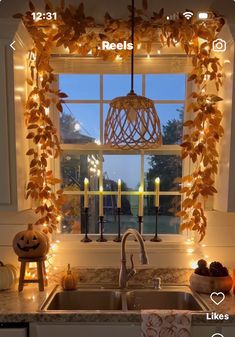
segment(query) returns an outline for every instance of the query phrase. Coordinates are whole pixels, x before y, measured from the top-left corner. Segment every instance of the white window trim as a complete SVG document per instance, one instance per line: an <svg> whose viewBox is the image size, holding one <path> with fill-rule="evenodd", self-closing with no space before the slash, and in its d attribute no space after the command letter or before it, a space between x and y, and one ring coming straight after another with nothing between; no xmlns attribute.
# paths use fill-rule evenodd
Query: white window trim
<svg viewBox="0 0 235 337"><path fill-rule="evenodd" d="M94 67L99 66L101 61L93 58L81 58L78 63L76 59L75 68L72 67L66 68L67 62L67 58L56 58L56 68L55 70L57 74L75 74L73 73L82 74L94 74ZM191 65L190 67L187 57L180 55L179 58L180 62L177 71L169 71L169 57L161 57L161 72L157 71L157 67L153 67L146 72L144 68L141 73L145 79L145 74L174 73L189 73ZM107 146L103 151L102 145L92 144L81 145L77 144L61 144L61 149L75 151L79 153L90 151L91 152L99 152L103 154L115 152L115 154L126 154L126 151L107 149ZM163 246L167 245L185 243L185 240L190 242L194 238L194 233L190 232L183 232L185 233L173 234L161 234L162 240L158 245ZM184 104L185 108L184 119L188 119L190 116L187 110L189 93L192 92L192 85L186 81L186 100L154 100L154 104ZM66 103L97 103L101 105L100 114L100 122L101 138L103 135L103 104L108 104L111 100L103 100L103 92L100 93L101 100L66 100ZM162 145L159 149L150 151L145 151L144 154L174 154L179 155L181 151L181 147L178 145ZM65 241L80 241L84 236L84 234L64 234L60 233L56 235L57 239ZM128 73L128 69L120 69L115 63L105 63L106 74ZM56 176L60 178L60 160L55 158L53 165ZM190 161L186 159L184 162L182 174L189 174L191 170L190 165ZM59 133L59 125L58 112L52 109L52 117ZM113 234L105 234L105 237L108 239L109 247L118 246L111 240L117 235ZM100 243L94 242L100 234L88 234L94 241L89 246L100 247ZM176 191L171 191L167 192L163 191L159 195L180 195L180 193ZM83 195L83 191L65 191L64 194ZM89 67L86 65L86 72L80 63L84 61L88 65L92 63L91 72L89 72ZM130 195L136 195L139 193L137 192L122 192L123 194ZM98 195L100 191L91 191L89 195ZM144 237L148 239L154 235L152 234L143 234ZM104 192L104 195L117 194L117 192ZM145 192L144 195L154 195L154 192ZM145 81L142 86L144 88L142 94L145 95ZM114 66L115 70L107 71L107 69ZM138 69L141 65L141 57L138 64ZM102 82L103 80L103 74L99 75ZM153 243L146 242L151 248ZM100 85L101 91L103 88L103 82ZM142 174L141 183L143 183L144 178ZM141 154L142 162L145 155ZM103 174L103 170L100 175L102 180ZM55 86L58 90L58 81ZM140 153L134 151L131 154Z"/></svg>

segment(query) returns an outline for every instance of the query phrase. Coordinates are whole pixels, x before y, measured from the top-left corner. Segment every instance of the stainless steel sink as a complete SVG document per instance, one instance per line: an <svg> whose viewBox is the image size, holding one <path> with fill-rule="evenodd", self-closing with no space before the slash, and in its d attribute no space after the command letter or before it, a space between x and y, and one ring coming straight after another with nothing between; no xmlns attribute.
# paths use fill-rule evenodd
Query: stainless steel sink
<svg viewBox="0 0 235 337"><path fill-rule="evenodd" d="M44 309L48 311L56 311L60 310L64 311L91 310L122 310L122 304L121 293L116 290L77 290L75 291L60 291L54 294L50 302L46 305Z"/></svg>
<svg viewBox="0 0 235 337"><path fill-rule="evenodd" d="M154 309L174 309L183 310L198 311L205 310L204 306L198 302L194 296L189 292L180 291L152 290L135 290L127 292L126 296L127 302L127 306L128 310Z"/></svg>
<svg viewBox="0 0 235 337"><path fill-rule="evenodd" d="M103 311L138 311L144 309L171 309L180 310L201 311L205 311L209 309L197 294L192 293L188 287L172 286L173 287L167 286L160 290L150 289L136 289L132 290L124 289L79 289L75 291L63 291L57 286L49 296L43 305L40 310L52 312L67 311L71 312L76 311L94 311L98 310Z"/></svg>

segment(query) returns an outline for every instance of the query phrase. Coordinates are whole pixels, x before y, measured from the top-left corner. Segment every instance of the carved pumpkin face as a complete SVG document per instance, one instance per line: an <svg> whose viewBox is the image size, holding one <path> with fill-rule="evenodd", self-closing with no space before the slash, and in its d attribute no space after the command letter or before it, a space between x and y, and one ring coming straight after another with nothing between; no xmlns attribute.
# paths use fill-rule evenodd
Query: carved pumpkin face
<svg viewBox="0 0 235 337"><path fill-rule="evenodd" d="M33 257L31 258L44 256L48 253L49 247L49 241L47 235L42 232L35 230L33 230L32 225L29 225L27 230L21 232L17 234L16 235L13 242L13 247L15 251L16 254L20 257Z"/></svg>

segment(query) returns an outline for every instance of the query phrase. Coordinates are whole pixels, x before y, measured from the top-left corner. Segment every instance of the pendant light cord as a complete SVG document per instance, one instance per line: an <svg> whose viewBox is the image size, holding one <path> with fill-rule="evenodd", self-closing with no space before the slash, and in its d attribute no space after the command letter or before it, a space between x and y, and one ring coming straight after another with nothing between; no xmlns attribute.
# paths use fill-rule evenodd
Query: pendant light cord
<svg viewBox="0 0 235 337"><path fill-rule="evenodd" d="M132 50L131 59L131 92L129 93L134 94L134 46L134 27L135 21L134 23L135 17L135 5L134 0L132 0L132 8L131 25L131 40L133 48Z"/></svg>

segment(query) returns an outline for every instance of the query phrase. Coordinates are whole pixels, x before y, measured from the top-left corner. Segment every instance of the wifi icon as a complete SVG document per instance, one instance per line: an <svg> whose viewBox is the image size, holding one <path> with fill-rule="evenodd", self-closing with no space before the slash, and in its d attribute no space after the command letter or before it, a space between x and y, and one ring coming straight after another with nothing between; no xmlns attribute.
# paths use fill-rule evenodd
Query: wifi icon
<svg viewBox="0 0 235 337"><path fill-rule="evenodd" d="M194 13L190 11L187 11L183 13L183 16L188 20L189 20L193 17Z"/></svg>

